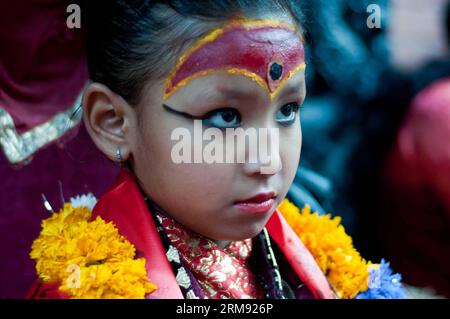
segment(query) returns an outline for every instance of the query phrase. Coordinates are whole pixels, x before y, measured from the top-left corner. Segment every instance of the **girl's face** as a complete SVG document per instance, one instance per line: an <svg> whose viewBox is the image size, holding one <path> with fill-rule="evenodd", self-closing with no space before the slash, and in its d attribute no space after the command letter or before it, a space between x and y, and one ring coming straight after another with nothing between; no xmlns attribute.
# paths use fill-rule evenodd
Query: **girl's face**
<svg viewBox="0 0 450 319"><path fill-rule="evenodd" d="M242 74L211 73L193 79L164 99L166 80L150 83L144 91L139 105L133 109L134 115L129 117L124 131L126 142L134 172L142 188L153 200L179 223L192 230L216 241L239 240L254 237L261 231L272 214L284 198L293 180L299 163L302 140L302 134L298 107L302 104L306 94L304 68L298 70L282 84L273 96L263 87L251 78ZM268 142L270 164L257 157L257 162L249 160L250 146L230 148L226 143L226 128L255 129L258 137L265 133L269 142L277 139L277 131L279 144L271 146ZM172 135L181 129L185 133L189 132L191 139L185 140L191 147L182 150L189 153L190 163L180 163L173 157L174 153L179 154L180 136ZM199 149L205 155L207 146L216 149L224 149L221 163L211 163L204 157L194 164L194 151ZM223 139L212 137L208 140L201 137L195 129L194 119L200 119L204 130L213 127L223 134ZM226 163L226 154L233 151L235 156L232 163ZM246 159L243 163L235 160L241 156ZM245 201L257 195L264 195L257 199ZM262 168L271 166L271 170L262 172ZM262 144L258 143L257 153Z"/></svg>
<svg viewBox="0 0 450 319"><path fill-rule="evenodd" d="M146 193L179 223L198 233L216 240L237 240L254 237L260 232L276 208L284 198L294 178L299 162L302 138L299 114L295 110L305 99L305 85L304 72L300 71L291 78L271 101L266 91L249 78L238 75L214 74L194 80L171 96L166 102L161 99L163 85L153 86L148 92L140 105L138 133L132 152L135 173ZM171 140L171 134L178 128L186 128L194 140L194 120L165 109L163 103L172 109L200 118L207 114L203 121L203 130L207 127L229 127L256 128L257 134L262 134L259 128L277 128L279 133L279 148L269 152L274 170L269 174L262 174L260 168L270 166L265 162L250 163L248 159L248 149L235 152L246 152L246 163L220 163L175 163L172 157L172 150L181 139ZM248 212L235 203L262 193L272 193L276 195L274 204L268 212ZM216 139L203 141L202 148L212 143L222 147L226 140L224 136L223 141ZM195 148L193 141L191 150L193 154Z"/></svg>

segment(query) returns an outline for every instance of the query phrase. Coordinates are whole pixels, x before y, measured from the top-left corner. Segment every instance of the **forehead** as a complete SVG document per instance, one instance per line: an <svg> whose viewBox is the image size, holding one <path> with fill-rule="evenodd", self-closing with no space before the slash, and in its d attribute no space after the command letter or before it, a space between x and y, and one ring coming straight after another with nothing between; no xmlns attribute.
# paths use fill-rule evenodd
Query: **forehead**
<svg viewBox="0 0 450 319"><path fill-rule="evenodd" d="M274 20L235 20L224 26L216 29L199 40L181 56L178 62L167 78L163 98L166 99L192 81L207 76L224 73L234 75L240 75L251 79L261 87L273 98L282 86L299 71L305 69L303 44L299 34L293 26Z"/></svg>
<svg viewBox="0 0 450 319"><path fill-rule="evenodd" d="M270 99L266 91L253 80L241 75L235 75L224 73L211 74L191 81L179 90L165 102L187 108L193 106L207 109L213 107L219 107L232 103L236 105L243 103L259 104L260 103L265 105L282 100L303 98L306 93L304 72L299 71L287 81L283 85L277 93L274 99Z"/></svg>

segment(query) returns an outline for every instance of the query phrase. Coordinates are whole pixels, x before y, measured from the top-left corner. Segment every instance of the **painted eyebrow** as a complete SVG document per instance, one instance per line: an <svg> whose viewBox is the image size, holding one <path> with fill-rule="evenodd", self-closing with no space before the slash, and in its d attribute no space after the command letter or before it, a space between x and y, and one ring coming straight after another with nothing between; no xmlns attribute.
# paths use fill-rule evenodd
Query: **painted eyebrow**
<svg viewBox="0 0 450 319"><path fill-rule="evenodd" d="M213 113L218 110L230 109L232 108L221 108L215 109L204 114L200 116L196 116L188 113L186 112L176 110L167 105L168 104L163 103L162 106L167 112L183 117L188 119L199 120L204 120L208 115Z"/></svg>
<svg viewBox="0 0 450 319"><path fill-rule="evenodd" d="M176 110L168 106L167 104L163 103L162 105L164 109L168 112L176 115L181 116L188 119L196 119L200 120L203 118L200 116L195 116L191 114L184 112Z"/></svg>

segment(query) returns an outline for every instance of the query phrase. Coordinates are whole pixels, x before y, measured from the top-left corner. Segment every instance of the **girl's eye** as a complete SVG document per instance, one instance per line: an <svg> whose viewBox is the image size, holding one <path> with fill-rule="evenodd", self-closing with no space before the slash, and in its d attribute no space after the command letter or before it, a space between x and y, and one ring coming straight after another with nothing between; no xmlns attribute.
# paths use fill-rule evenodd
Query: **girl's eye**
<svg viewBox="0 0 450 319"><path fill-rule="evenodd" d="M299 108L299 103L295 102L291 103L286 104L279 109L276 114L276 121L282 125L284 126L288 126L292 125L295 121Z"/></svg>
<svg viewBox="0 0 450 319"><path fill-rule="evenodd" d="M241 117L238 111L230 108L225 108L227 109L222 109L213 111L208 113L207 115L203 117L203 125L211 127L221 128L235 128L241 125Z"/></svg>

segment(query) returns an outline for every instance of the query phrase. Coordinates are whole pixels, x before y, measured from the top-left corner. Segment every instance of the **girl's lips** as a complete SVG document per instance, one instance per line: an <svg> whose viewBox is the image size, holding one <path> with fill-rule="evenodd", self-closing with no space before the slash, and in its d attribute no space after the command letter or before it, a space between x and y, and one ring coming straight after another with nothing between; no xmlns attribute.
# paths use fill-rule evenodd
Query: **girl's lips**
<svg viewBox="0 0 450 319"><path fill-rule="evenodd" d="M269 211L272 207L275 201L277 195L272 192L270 193L261 193L257 195L250 198L244 200L236 201L234 205L241 210L251 213L265 213Z"/></svg>

